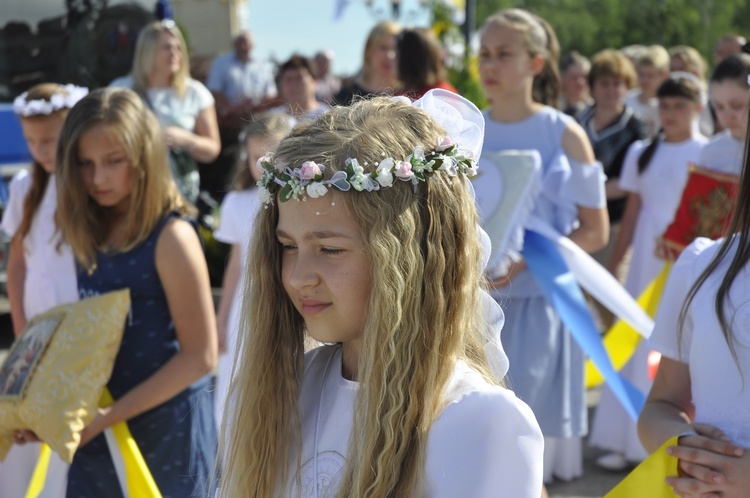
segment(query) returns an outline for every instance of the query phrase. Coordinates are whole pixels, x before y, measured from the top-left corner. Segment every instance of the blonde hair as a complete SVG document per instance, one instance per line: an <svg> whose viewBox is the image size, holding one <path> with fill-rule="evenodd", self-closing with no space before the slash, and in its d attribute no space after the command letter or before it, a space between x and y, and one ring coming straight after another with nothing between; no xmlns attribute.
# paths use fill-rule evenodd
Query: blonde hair
<svg viewBox="0 0 750 498"><path fill-rule="evenodd" d="M628 89L633 88L636 84L637 78L633 64L621 51L613 49L606 49L595 54L592 60L592 65L588 76L589 86L593 89L597 80L602 77L609 76L622 80Z"/></svg>
<svg viewBox="0 0 750 498"><path fill-rule="evenodd" d="M678 59L685 64L687 71L695 75L704 83L706 76L706 64L702 56L695 48L684 45L679 45L670 48L668 51L671 59Z"/></svg>
<svg viewBox="0 0 750 498"><path fill-rule="evenodd" d="M109 127L113 135L120 142L132 169L133 187L125 223L123 242L118 250L126 252L146 240L159 220L174 209L184 214L191 214L192 210L182 198L173 180L168 166L167 151L159 123L137 94L128 89L101 89L91 93L80 101L69 113L62 130L58 144L57 156L58 216L64 239L69 243L75 256L84 268L93 269L96 259L96 252L106 238L111 212L91 199L83 184L78 166L79 142L82 135L95 127Z"/></svg>
<svg viewBox="0 0 750 498"><path fill-rule="evenodd" d="M33 220L42 202L51 175L34 159L32 163L31 172L32 181L28 192L23 202L23 212L21 222L13 237L17 237L22 241L30 231ZM56 83L41 83L28 90L26 101L39 100L50 101L54 95L60 95L67 96L68 93L64 86ZM38 121L54 119L64 121L70 108L63 108L48 114L40 114L29 116L19 116L20 121Z"/></svg>
<svg viewBox="0 0 750 498"><path fill-rule="evenodd" d="M340 497L420 496L428 433L442 409L443 393L456 361L461 358L495 384L485 358L485 323L479 307L481 271L476 209L465 178L435 173L427 182L420 182L416 194L405 181L375 192L335 192L337 196L359 226L370 263L371 288L358 371L360 383ZM301 429L297 407L303 375L305 329L303 320L284 291L281 278L281 248L276 236L278 205L261 210L256 222L248 268L248 290L230 394L234 406L225 410L228 430L222 432L219 454L227 457L222 468L221 496L275 496L290 484L300 466ZM293 167L310 160L327 165L326 178L342 168L347 157L355 157L371 171L380 160L382 151L393 157L407 157L417 145L430 151L443 132L425 112L399 101L380 98L356 102L352 107L334 107L312 123L299 125L279 145L275 154Z"/></svg>
<svg viewBox="0 0 750 498"><path fill-rule="evenodd" d="M249 164L248 159L247 146L250 140L254 138L278 143L291 129L289 124L289 120L287 115L283 113L265 113L253 118L250 123L245 126L240 135L240 147L237 155L236 170L235 177L233 183L233 188L237 190L243 190L251 188L255 186L255 181L250 172L249 168L253 168L257 165Z"/></svg>
<svg viewBox="0 0 750 498"><path fill-rule="evenodd" d="M133 80L133 88L139 95L145 95L149 86L149 80L153 67L159 36L163 33L168 33L178 41L182 55L179 69L171 81L171 85L179 97L183 97L186 91L190 73L187 47L184 37L175 23L155 21L145 26L141 31L138 38L135 50L131 75Z"/></svg>
<svg viewBox="0 0 750 498"><path fill-rule="evenodd" d="M642 66L652 67L663 72L669 72L670 64L670 56L668 51L661 45L652 45L647 47L645 51L637 60L636 67L640 68Z"/></svg>
<svg viewBox="0 0 750 498"><path fill-rule="evenodd" d="M372 75L369 68L370 58L370 53L380 41L389 36L395 37L402 31L400 25L393 21L382 21L373 27L367 37L363 54L363 65L361 71L361 79L364 81L368 81Z"/></svg>
<svg viewBox="0 0 750 498"><path fill-rule="evenodd" d="M506 9L497 12L487 19L480 31L480 36L487 27L493 24L509 27L522 35L527 51L532 57L538 55L544 58L544 65L540 73L533 78L532 95L534 101L550 106L557 106L561 87L561 81L559 70L560 47L555 33L551 25L543 18L522 9Z"/></svg>

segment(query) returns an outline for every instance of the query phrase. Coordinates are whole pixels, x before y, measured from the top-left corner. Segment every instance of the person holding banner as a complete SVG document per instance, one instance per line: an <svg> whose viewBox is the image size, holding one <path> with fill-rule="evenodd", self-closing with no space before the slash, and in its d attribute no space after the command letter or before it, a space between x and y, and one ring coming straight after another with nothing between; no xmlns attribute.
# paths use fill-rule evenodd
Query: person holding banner
<svg viewBox="0 0 750 498"><path fill-rule="evenodd" d="M624 216L608 267L613 275L617 275L627 250L632 244L633 250L624 287L636 299L659 274L666 263L655 255L656 241L670 223L679 204L682 191L687 181L690 165L698 162L700 151L708 140L695 131L694 123L701 111L701 90L697 78L688 73L673 73L656 91L658 103L658 119L662 129L652 140L635 142L627 152L618 186L629 193ZM611 452L597 458L597 465L608 470L622 470L631 464L643 460L647 455L639 442L634 422L620 405L609 388L604 386L588 443ZM647 392L651 384L647 370L648 348L643 340L622 372L640 390Z"/></svg>
<svg viewBox="0 0 750 498"><path fill-rule="evenodd" d="M479 73L491 107L485 114L486 126L483 153L517 149L537 150L541 156L542 168L541 190L533 204L532 217L571 239L587 252L593 252L604 246L609 238L603 175L584 131L572 118L555 109L560 83L557 67L559 48L554 32L547 22L523 10L502 10L489 18L481 30ZM557 477L568 480L582 475L582 457L581 438L587 431L583 364L583 353L563 324L561 317L548 301L520 255L516 255L514 263L506 275L491 274L495 299L504 302L509 295L502 341L510 361L509 383L518 395L530 405L540 423L545 439L544 474L546 483ZM499 195L499 186L476 181L477 199ZM502 189L514 188L503 184Z"/></svg>
<svg viewBox="0 0 750 498"><path fill-rule="evenodd" d="M719 121L727 130L705 146L702 154L713 170L733 174L741 173L735 209L725 238L715 241L700 237L682 251L673 268L663 295L650 344L662 357L654 382L638 422L640 440L648 451L655 452L670 438L680 435L677 446L666 448L667 453L677 458L680 475L666 479L678 495L688 497L746 497L750 484L750 422L745 407L750 406L750 392L747 387L750 364L749 307L747 302L748 276L747 267L750 260L750 181L747 152L738 164L737 158L747 137L750 55L736 53L719 63L712 77L711 96ZM705 153L711 147L713 154Z"/></svg>
<svg viewBox="0 0 750 498"><path fill-rule="evenodd" d="M125 420L162 496L197 497L212 496L209 476L216 458L216 431L209 374L215 365L217 354L217 335L207 267L195 226L183 217L192 213L170 175L164 139L155 116L135 92L125 89L103 89L90 93L69 112L61 133L58 151L58 215L63 237L70 244L78 266L78 291L82 298L129 287L132 305L120 347L107 388L115 403L100 409L94 421L81 431L81 442L68 473L67 497L88 498L133 494L121 489L113 452L101 432Z"/></svg>

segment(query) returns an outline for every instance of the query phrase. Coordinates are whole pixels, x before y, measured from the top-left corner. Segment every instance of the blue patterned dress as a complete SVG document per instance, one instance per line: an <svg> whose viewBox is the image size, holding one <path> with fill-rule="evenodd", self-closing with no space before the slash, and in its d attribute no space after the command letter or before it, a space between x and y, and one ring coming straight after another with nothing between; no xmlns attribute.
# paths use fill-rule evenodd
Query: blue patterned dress
<svg viewBox="0 0 750 498"><path fill-rule="evenodd" d="M107 386L116 400L154 374L178 351L179 345L169 310L166 296L156 269L155 250L160 233L173 214L160 221L145 242L126 253L97 253L97 269L90 275L78 266L78 287L81 299L124 288L130 288L132 305L111 378ZM213 490L208 490L216 452L216 434L210 378L206 376L167 402L127 421L129 427L164 498L176 498L213 496ZM69 472L67 494L68 498L120 498L122 494L104 436L99 435L76 453Z"/></svg>

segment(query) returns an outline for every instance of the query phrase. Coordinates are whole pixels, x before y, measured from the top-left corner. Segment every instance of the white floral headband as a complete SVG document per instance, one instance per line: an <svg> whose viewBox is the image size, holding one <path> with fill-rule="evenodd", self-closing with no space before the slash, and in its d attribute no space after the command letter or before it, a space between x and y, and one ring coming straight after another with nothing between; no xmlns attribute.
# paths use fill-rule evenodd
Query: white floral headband
<svg viewBox="0 0 750 498"><path fill-rule="evenodd" d="M348 191L352 188L358 191L373 191L393 186L395 178L407 182L411 182L415 190L420 181L425 181L428 173L443 172L455 178L459 172L469 177L476 176L477 166L473 152L463 150L453 143L448 136L437 140L434 150L426 153L421 146L416 147L411 155L404 160L398 161L391 157L382 159L371 173L365 173L357 158L348 158L345 162L345 169L336 172L327 181L323 176L326 166L310 161L304 162L300 168L292 168L277 157L274 161L269 153L258 160L257 167L264 173L257 183L259 199L266 204L272 204L277 192L280 203L292 199L305 201L307 196L317 198L326 195L330 186L340 191Z"/></svg>
<svg viewBox="0 0 750 498"><path fill-rule="evenodd" d="M24 117L48 115L63 109L70 109L80 100L88 94L88 89L84 87L80 87L70 84L63 86L64 92L54 94L47 100L41 99L27 100L28 92L24 92L14 100L13 109L16 115Z"/></svg>

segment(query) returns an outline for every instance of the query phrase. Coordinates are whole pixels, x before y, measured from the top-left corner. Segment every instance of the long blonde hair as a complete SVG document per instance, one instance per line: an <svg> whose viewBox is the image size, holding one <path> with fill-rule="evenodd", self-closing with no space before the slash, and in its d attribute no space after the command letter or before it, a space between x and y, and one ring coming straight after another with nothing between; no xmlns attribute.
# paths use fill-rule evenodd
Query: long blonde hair
<svg viewBox="0 0 750 498"><path fill-rule="evenodd" d="M192 212L175 185L168 166L167 151L159 123L137 94L128 89L101 89L91 93L76 104L69 113L60 135L57 154L58 160L57 176L59 222L65 241L69 243L77 259L84 268L91 269L95 264L97 248L101 246L107 236L111 214L109 210L98 205L88 194L83 184L78 167L78 143L83 134L95 127L109 127L124 149L132 169L133 188L125 224L124 241L119 250L125 252L145 241L161 218L174 209L186 215Z"/></svg>
<svg viewBox="0 0 750 498"><path fill-rule="evenodd" d="M476 210L464 178L435 174L414 192L410 183L397 181L395 186L374 192L337 193L359 226L370 263L371 290L358 369L360 380L345 473L339 497L417 496L422 485L427 438L432 424L442 411L444 389L457 359L464 359L493 383L484 352L484 322L479 308L480 258ZM222 466L221 496L277 496L297 476L300 463L300 422L297 406L303 375L305 330L303 320L283 290L281 278L281 248L276 236L278 208L274 205L261 211L255 227L248 268L248 287L232 386L225 415L228 429L222 433L219 454L227 457ZM442 131L425 112L399 101L377 98L331 109L314 122L297 126L278 146L276 155L294 167L308 160L327 165L326 177L343 168L345 158L355 157L371 171L384 153L395 158L406 158L417 145L431 151Z"/></svg>
<svg viewBox="0 0 750 498"><path fill-rule="evenodd" d="M156 21L145 26L140 33L136 45L131 74L133 81L133 88L139 95L145 95L149 87L149 79L154 63L154 57L159 37L163 33L168 33L177 40L182 54L180 67L172 80L171 84L178 96L183 97L185 94L190 74L187 46L182 33L174 22L164 22Z"/></svg>

